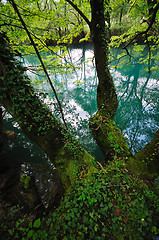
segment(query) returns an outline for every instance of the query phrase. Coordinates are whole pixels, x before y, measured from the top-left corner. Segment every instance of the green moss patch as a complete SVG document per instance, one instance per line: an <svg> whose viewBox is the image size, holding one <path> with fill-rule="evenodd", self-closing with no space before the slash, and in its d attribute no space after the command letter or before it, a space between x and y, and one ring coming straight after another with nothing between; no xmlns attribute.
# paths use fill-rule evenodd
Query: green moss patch
<svg viewBox="0 0 159 240"><path fill-rule="evenodd" d="M106 117L100 114L100 110L96 115L95 117L91 118L90 123L89 123L93 133L94 137L101 148L105 156L106 160L106 161L115 159L119 157L125 158L130 156L132 155L121 132L120 131L117 127L114 121L108 117Z"/></svg>

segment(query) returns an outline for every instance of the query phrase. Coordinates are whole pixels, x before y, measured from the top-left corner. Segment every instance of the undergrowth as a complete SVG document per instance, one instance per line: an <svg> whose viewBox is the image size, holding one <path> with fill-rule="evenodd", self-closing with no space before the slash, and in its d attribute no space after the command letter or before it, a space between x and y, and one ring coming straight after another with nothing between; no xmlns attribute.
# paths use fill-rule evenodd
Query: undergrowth
<svg viewBox="0 0 159 240"><path fill-rule="evenodd" d="M51 239L55 240L64 239L62 240L71 239L108 239L119 240L132 239L136 240L145 239L152 240L154 236L159 233L159 214L158 187L134 175L127 170L125 164L117 160L111 163L104 169L100 169L92 175L90 179L77 179L76 185L61 202L60 206L54 212L50 212L49 216L47 215L42 218L30 223L27 227L23 227L22 219L20 223L9 230L12 239Z"/></svg>

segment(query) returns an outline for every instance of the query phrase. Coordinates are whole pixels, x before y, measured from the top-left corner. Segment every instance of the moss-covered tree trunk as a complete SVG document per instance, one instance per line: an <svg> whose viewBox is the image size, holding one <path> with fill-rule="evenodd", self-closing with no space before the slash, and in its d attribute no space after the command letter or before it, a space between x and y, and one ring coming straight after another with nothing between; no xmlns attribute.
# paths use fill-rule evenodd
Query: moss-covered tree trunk
<svg viewBox="0 0 159 240"><path fill-rule="evenodd" d="M94 50L95 60L97 71L98 80L99 80L97 91L97 97L98 111L96 115L90 119L90 127L97 142L100 146L105 156L106 161L111 160L116 156L123 155L121 156L127 157L131 155L130 150L129 150L121 133L115 124L113 118L116 112L118 105L118 101L115 86L111 75L109 70L108 61L108 50L109 16L108 11L105 16L104 9L104 0L92 0L90 2L91 6L92 18L90 26L91 33Z"/></svg>
<svg viewBox="0 0 159 240"><path fill-rule="evenodd" d="M133 157L131 152L126 143L125 139L113 120L113 118L116 112L118 104L117 96L113 80L109 70L108 61L108 48L109 18L109 14L104 12L105 8L103 0L90 0L92 17L90 27L92 39L94 50L95 60L97 71L98 80L99 80L97 91L97 96L98 110L95 116L90 119L90 127L92 130L94 137L101 148L105 156L106 161L111 160L120 159L124 159L128 162L128 166L139 174L146 175L149 177L157 176L159 168L158 158L157 141L158 137L158 132L156 133L155 138L152 142L145 146L145 148ZM109 4L109 1L106 2ZM156 168L154 167L156 164Z"/></svg>
<svg viewBox="0 0 159 240"><path fill-rule="evenodd" d="M155 134L154 139L150 142L141 150L132 157L130 157L128 162L127 163L129 169L130 169L138 175L150 179L150 178L154 178L159 176L159 130L157 130L157 131Z"/></svg>
<svg viewBox="0 0 159 240"><path fill-rule="evenodd" d="M4 106L11 114L18 123L23 130L26 135L36 143L40 146L54 164L58 171L60 175L65 191L69 188L74 185L76 177L77 172L83 171L89 172L93 170L93 159L80 145L73 137L69 131L56 119L47 107L40 100L38 96L34 91L30 84L28 79L24 72L24 68L21 67L19 63L15 58L13 54L10 50L6 42L5 37L1 33L0 44L0 104Z"/></svg>

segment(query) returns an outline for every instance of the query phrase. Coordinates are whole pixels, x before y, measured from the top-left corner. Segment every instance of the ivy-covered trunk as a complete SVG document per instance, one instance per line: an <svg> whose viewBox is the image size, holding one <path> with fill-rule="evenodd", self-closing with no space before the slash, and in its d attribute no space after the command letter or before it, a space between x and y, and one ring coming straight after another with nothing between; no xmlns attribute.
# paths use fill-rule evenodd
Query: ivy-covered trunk
<svg viewBox="0 0 159 240"><path fill-rule="evenodd" d="M73 137L69 131L56 119L47 107L40 100L38 96L34 91L30 84L28 77L25 75L24 68L20 66L20 64L15 58L13 54L10 50L6 41L4 35L1 34L0 47L0 104L6 108L7 110L19 124L22 129L27 136L40 146L54 164L58 171L64 187L66 191L67 190L74 185L77 174L81 171L84 173L87 172L88 173L94 170L93 163L93 159L80 145Z"/></svg>

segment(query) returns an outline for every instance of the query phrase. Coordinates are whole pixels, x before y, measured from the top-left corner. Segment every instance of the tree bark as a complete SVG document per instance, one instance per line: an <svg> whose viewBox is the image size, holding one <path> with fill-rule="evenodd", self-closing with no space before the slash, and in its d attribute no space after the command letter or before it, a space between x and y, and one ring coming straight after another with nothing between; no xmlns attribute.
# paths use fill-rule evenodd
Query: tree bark
<svg viewBox="0 0 159 240"><path fill-rule="evenodd" d="M3 144L5 140L5 135L3 129L3 120L2 113L2 109L0 106L0 159L1 157L1 153Z"/></svg>
<svg viewBox="0 0 159 240"><path fill-rule="evenodd" d="M95 59L99 84L98 83L97 95L98 111L96 115L90 119L90 127L92 130L94 137L101 148L105 156L106 161L110 160L123 159L127 162L130 169L134 169L133 166L134 161L134 166L140 166L142 161L142 167L143 171L135 171L140 174L144 174L150 177L155 177L159 170L159 165L157 160L158 156L156 141L157 137L141 151L134 158L122 134L118 128L113 120L118 104L116 92L112 77L109 71L108 62L108 42L107 38L109 25L106 26L105 22L109 22L109 19L105 19L104 10L104 0L90 0L92 16L91 25L91 32L94 49ZM152 18L157 10L158 4L153 10ZM150 145L153 150L149 152ZM156 163L156 170L154 167ZM154 169L151 172L150 169ZM149 160L151 157L151 161ZM136 168L139 170L140 168Z"/></svg>

